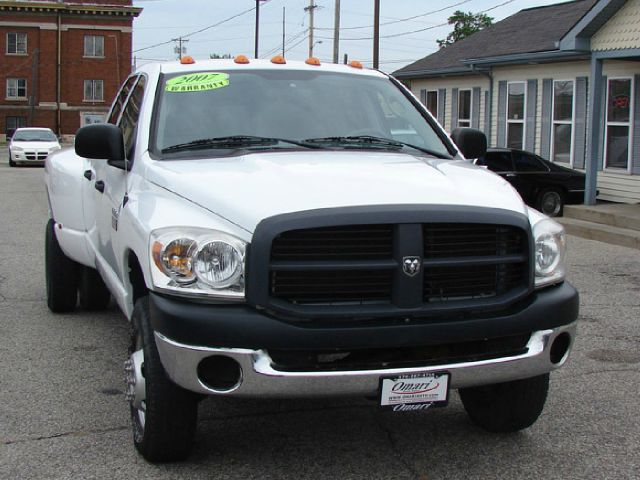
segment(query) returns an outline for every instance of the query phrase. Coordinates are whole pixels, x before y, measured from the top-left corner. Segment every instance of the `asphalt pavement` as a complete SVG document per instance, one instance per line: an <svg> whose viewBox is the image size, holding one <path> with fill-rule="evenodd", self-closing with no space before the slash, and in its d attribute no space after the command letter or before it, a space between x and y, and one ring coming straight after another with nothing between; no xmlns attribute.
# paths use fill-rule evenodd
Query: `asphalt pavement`
<svg viewBox="0 0 640 480"><path fill-rule="evenodd" d="M640 479L640 251L569 236L569 278L582 294L579 333L570 362L554 374L546 407L537 424L523 432L506 435L488 434L471 425L455 392L448 408L406 413L383 412L367 399L260 401L209 398L201 404L195 452L186 463L155 466L146 462L133 450L128 408L123 395L122 364L126 356L129 326L117 307L98 314L79 310L69 315L54 315L46 308L44 272L44 232L47 210L42 168L8 168L5 148L0 151L0 479L254 479L402 479L425 480L454 479Z"/></svg>

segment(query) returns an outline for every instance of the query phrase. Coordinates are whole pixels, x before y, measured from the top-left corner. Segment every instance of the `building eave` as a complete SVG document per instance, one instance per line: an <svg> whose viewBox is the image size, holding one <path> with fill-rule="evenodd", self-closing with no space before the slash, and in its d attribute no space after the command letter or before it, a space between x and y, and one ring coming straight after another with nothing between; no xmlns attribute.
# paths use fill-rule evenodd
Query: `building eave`
<svg viewBox="0 0 640 480"><path fill-rule="evenodd" d="M625 4L626 0L600 0L562 37L558 43L560 50L578 50L589 51L591 37Z"/></svg>
<svg viewBox="0 0 640 480"><path fill-rule="evenodd" d="M143 9L138 7L114 6L108 6L92 4L70 4L64 3L20 1L5 1L0 4L0 11L17 12L17 13L26 12L34 12L55 13L105 15L116 16L139 16Z"/></svg>
<svg viewBox="0 0 640 480"><path fill-rule="evenodd" d="M465 76L473 75L477 75L478 73L471 70L467 67L454 67L450 68L430 70L428 69L422 70L414 70L405 72L399 71L395 72L392 74L395 78L402 79L422 78L429 77Z"/></svg>
<svg viewBox="0 0 640 480"><path fill-rule="evenodd" d="M479 66L484 67L500 66L505 65L548 63L571 60L585 60L590 58L590 53L581 51L567 51L553 50L544 52L520 53L500 56L471 59L465 59L460 62L471 67Z"/></svg>

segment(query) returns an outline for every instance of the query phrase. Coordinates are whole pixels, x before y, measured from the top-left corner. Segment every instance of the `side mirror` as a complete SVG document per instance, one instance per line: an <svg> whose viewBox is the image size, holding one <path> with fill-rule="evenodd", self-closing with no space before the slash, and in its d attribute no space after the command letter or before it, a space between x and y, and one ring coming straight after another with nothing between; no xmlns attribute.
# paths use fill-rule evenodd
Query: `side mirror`
<svg viewBox="0 0 640 480"><path fill-rule="evenodd" d="M471 128L461 127L453 130L450 137L460 150L463 155L468 159L472 159L480 157L486 153L487 147L487 140L485 134L479 130Z"/></svg>
<svg viewBox="0 0 640 480"><path fill-rule="evenodd" d="M124 165L125 156L123 135L119 127L111 124L94 124L82 127L77 131L75 141L75 150L76 154L84 158L99 159L106 159L111 164L118 167L120 163Z"/></svg>

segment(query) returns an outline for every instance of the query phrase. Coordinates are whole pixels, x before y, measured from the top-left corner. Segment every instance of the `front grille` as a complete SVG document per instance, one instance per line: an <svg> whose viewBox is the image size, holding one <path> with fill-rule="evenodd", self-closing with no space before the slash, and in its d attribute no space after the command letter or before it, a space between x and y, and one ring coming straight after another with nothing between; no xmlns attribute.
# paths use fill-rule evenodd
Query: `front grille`
<svg viewBox="0 0 640 480"><path fill-rule="evenodd" d="M269 350L268 353L272 359L274 368L281 371L324 371L369 370L399 368L407 368L471 362L522 355L526 353L530 334L522 334L513 336L437 345L396 348L376 348L345 350L341 349L327 350Z"/></svg>
<svg viewBox="0 0 640 480"><path fill-rule="evenodd" d="M499 265L477 266L471 269L467 267L440 267L429 269L424 274L424 297L427 302L493 297L507 292L518 285L522 284L524 271L519 264L500 264Z"/></svg>
<svg viewBox="0 0 640 480"><path fill-rule="evenodd" d="M423 233L425 253L425 258L438 258L508 254L516 254L522 251L523 241L522 231L516 227L495 225L461 224L432 224L423 226Z"/></svg>
<svg viewBox="0 0 640 480"><path fill-rule="evenodd" d="M408 306L402 299L413 282L422 282L420 297L412 306L455 301L495 298L527 285L529 276L527 232L515 226L472 223L429 223L416 225L355 225L286 231L276 236L272 242L269 279L269 292L272 298L298 305L380 304ZM412 254L422 262L419 273L413 279L401 272L404 254ZM399 251L408 242L418 251ZM413 237L402 239L402 235Z"/></svg>
<svg viewBox="0 0 640 480"><path fill-rule="evenodd" d="M391 258L392 254L393 230L392 225L359 225L357 226L331 227L289 231L277 237L272 246L271 258L275 261L279 261L346 260Z"/></svg>
<svg viewBox="0 0 640 480"><path fill-rule="evenodd" d="M273 294L290 302L305 304L315 304L381 302L389 303L391 299L392 279L392 272L383 270L352 270L348 271L336 270L322 271L303 270L294 272L288 271L272 271Z"/></svg>
<svg viewBox="0 0 640 480"><path fill-rule="evenodd" d="M28 151L24 153L27 160L36 161L36 160L41 161L47 160L46 159L48 155L48 153L46 152L42 152Z"/></svg>

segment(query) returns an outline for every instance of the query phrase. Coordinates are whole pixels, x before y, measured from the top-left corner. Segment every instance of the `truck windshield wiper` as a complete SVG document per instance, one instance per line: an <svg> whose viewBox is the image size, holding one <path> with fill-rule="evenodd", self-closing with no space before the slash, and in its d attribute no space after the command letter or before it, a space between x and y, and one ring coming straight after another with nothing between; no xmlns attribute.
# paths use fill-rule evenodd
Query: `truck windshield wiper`
<svg viewBox="0 0 640 480"><path fill-rule="evenodd" d="M194 140L189 142L178 144L162 149L162 153L192 150L219 148L232 148L258 146L271 146L283 143L314 149L322 148L321 146L301 141L280 138L243 135L237 135L235 136L229 136Z"/></svg>
<svg viewBox="0 0 640 480"><path fill-rule="evenodd" d="M406 147L412 148L428 154L437 158L448 159L452 159L452 156L444 153L421 147L405 142L398 140L366 135L360 135L358 136L344 136L324 137L304 139L304 142L312 144L331 144L347 146L351 145L356 146L360 146L383 147L399 149Z"/></svg>

